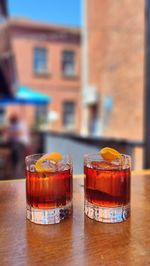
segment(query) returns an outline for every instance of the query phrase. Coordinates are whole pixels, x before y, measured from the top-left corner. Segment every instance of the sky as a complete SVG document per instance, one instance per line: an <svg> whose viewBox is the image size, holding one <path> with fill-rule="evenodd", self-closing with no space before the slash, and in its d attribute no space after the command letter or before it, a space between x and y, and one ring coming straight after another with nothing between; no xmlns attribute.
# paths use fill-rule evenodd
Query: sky
<svg viewBox="0 0 150 266"><path fill-rule="evenodd" d="M30 19L37 20L42 22L60 24L71 26L81 26L81 1L83 0L8 0L8 4L9 12L10 16L17 17L22 17Z"/></svg>

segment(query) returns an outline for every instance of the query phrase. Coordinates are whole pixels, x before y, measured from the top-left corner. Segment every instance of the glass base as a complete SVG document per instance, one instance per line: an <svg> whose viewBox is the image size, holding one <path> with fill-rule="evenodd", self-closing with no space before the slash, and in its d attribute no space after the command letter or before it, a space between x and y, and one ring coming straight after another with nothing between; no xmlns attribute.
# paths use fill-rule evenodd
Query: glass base
<svg viewBox="0 0 150 266"><path fill-rule="evenodd" d="M127 205L115 207L103 207L95 205L91 203L86 200L85 199L84 211L87 216L92 219L100 222L107 223L114 223L121 222L127 219L130 215L130 206L129 204Z"/></svg>
<svg viewBox="0 0 150 266"><path fill-rule="evenodd" d="M72 212L72 203L70 203L66 205L66 206L58 208L44 209L34 208L28 205L27 204L26 211L26 215L27 219L28 219L32 222L38 224L53 224L60 223L60 221L70 216Z"/></svg>

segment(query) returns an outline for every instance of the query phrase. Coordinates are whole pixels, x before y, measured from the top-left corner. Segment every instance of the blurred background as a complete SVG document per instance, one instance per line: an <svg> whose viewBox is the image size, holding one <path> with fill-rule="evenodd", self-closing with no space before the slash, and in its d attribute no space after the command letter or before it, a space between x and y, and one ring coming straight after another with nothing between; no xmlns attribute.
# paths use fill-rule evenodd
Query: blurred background
<svg viewBox="0 0 150 266"><path fill-rule="evenodd" d="M71 153L74 160L74 174L83 173L83 154L90 152L96 152L104 146L114 147L120 151L132 155L133 169L139 169L144 167L144 147L145 139L144 122L146 118L144 111L144 64L145 6L144 0L124 0L120 1L102 0L47 0L41 1L29 0L0 0L0 179L24 178L24 157L32 153L58 151L62 153Z"/></svg>

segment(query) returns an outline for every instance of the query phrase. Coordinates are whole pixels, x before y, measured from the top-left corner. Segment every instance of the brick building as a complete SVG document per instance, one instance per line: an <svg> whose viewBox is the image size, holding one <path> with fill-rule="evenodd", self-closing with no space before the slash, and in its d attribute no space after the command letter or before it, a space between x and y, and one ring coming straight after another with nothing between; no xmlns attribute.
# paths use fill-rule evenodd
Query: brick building
<svg viewBox="0 0 150 266"><path fill-rule="evenodd" d="M144 85L143 78L144 80L144 0L125 0L119 1L103 0L84 0L84 12L83 39L83 99L82 134L87 134L110 137L122 138L138 140L142 140L143 136L143 119Z"/></svg>
<svg viewBox="0 0 150 266"><path fill-rule="evenodd" d="M43 115L48 118L47 124L49 129L57 131L71 131L78 132L80 128L80 100L81 96L80 65L80 33L79 29L53 25L36 22L20 19L11 19L9 23L10 28L13 51L16 63L18 85L27 86L33 90L40 92L51 97L51 103L47 106L43 107L25 106L23 107L15 106L7 108L7 115L15 109L15 111L20 110L19 108L23 108L23 112L25 117L31 125L36 119L37 113Z"/></svg>

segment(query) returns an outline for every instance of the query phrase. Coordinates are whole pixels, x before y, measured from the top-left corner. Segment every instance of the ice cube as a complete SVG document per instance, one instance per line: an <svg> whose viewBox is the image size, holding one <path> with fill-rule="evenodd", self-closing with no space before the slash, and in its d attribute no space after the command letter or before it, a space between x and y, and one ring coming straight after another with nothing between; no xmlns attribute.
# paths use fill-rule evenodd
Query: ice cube
<svg viewBox="0 0 150 266"><path fill-rule="evenodd" d="M29 168L28 166L28 169L26 169L31 171L29 172L35 172L35 167L32 163Z"/></svg>
<svg viewBox="0 0 150 266"><path fill-rule="evenodd" d="M61 162L58 162L57 165L57 170L60 171L68 170L69 169L69 165L66 164Z"/></svg>
<svg viewBox="0 0 150 266"><path fill-rule="evenodd" d="M102 162L97 161L93 161L92 163L91 161L92 168L96 169L100 169L113 170L118 168L118 166L114 163L109 162L105 161L100 161Z"/></svg>
<svg viewBox="0 0 150 266"><path fill-rule="evenodd" d="M55 172L57 170L56 163L53 162L48 160L46 160L42 162L42 168L45 169L50 169L50 171Z"/></svg>

